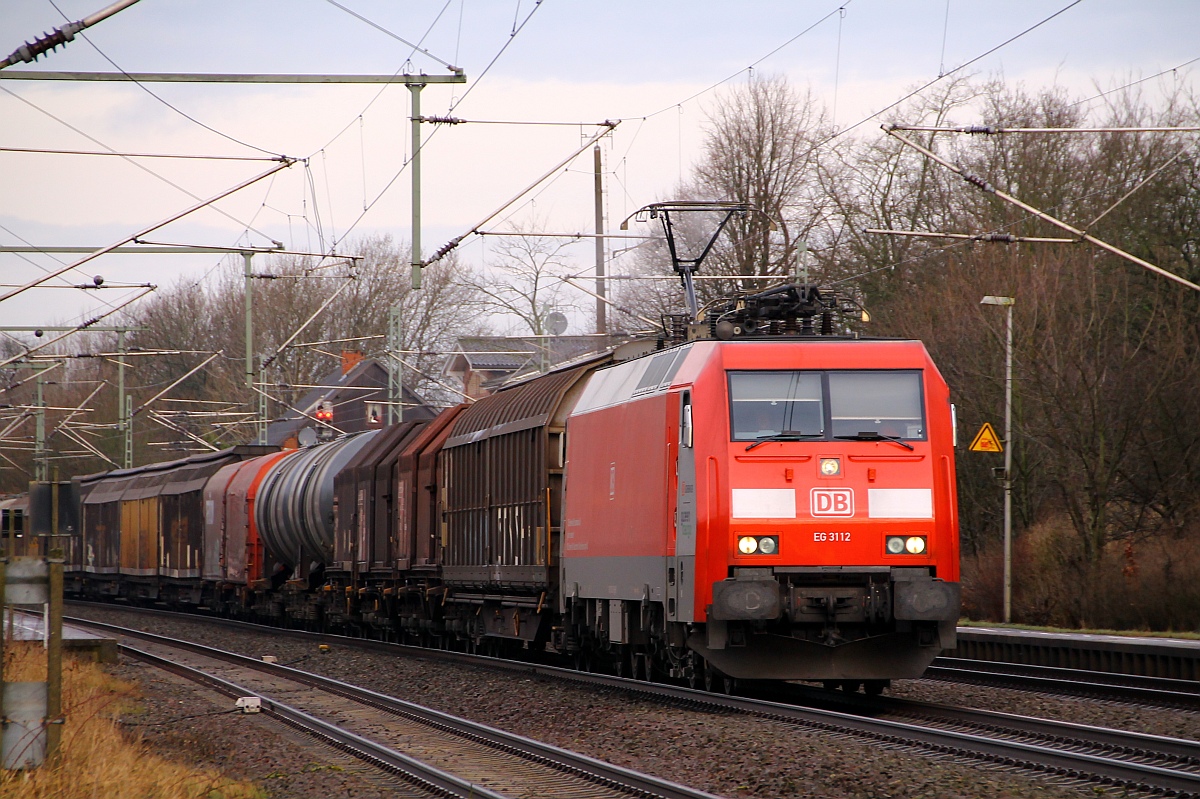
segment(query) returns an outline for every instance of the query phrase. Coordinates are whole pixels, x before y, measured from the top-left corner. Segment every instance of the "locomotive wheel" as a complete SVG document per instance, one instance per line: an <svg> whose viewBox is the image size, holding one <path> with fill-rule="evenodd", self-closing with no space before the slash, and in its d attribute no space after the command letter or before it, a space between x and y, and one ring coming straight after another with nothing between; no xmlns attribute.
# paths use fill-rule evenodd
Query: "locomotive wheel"
<svg viewBox="0 0 1200 799"><path fill-rule="evenodd" d="M692 666L687 681L689 688L697 690L705 686L707 667L706 661L693 653L691 657L692 661Z"/></svg>
<svg viewBox="0 0 1200 799"><path fill-rule="evenodd" d="M740 690L740 686L737 679L726 675L722 675L722 685L723 693L732 696L738 694Z"/></svg>
<svg viewBox="0 0 1200 799"><path fill-rule="evenodd" d="M702 680L703 689L708 692L713 693L719 692L718 684L718 676L715 668L706 662L703 669Z"/></svg>

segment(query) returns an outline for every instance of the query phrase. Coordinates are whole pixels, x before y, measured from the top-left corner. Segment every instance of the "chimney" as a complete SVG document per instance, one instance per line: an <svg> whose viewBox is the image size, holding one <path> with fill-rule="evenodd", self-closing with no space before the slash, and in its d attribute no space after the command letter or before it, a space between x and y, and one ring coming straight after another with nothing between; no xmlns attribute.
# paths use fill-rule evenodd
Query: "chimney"
<svg viewBox="0 0 1200 799"><path fill-rule="evenodd" d="M362 353L355 351L349 351L343 350L341 353L341 368L343 377L362 361L364 357Z"/></svg>

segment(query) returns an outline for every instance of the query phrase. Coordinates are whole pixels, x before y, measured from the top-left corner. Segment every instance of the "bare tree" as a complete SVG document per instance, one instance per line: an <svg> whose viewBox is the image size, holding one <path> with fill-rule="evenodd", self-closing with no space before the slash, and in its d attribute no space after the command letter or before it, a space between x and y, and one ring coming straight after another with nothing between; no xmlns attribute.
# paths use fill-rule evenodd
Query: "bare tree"
<svg viewBox="0 0 1200 799"><path fill-rule="evenodd" d="M483 270L464 277L464 284L474 292L473 304L485 313L498 315L503 320L516 326L516 330L538 336L547 335L546 319L550 314L564 307L575 307L565 297L563 277L570 274L568 261L564 253L571 241L538 236L542 226L535 224L529 230L498 238L491 257Z"/></svg>
<svg viewBox="0 0 1200 799"><path fill-rule="evenodd" d="M291 403L333 369L342 349L356 350L369 357L387 358L387 331L393 308L398 309L398 354L411 368L405 366L404 383L435 400L451 401L428 375L435 375L456 336L481 329L472 310L473 292L461 278L463 269L455 258L444 259L436 269L428 269L422 290L411 290L406 249L384 235L354 241L347 252L363 256L354 268L337 257L323 260L278 256L255 263L253 289L254 353L271 359L261 379L274 386L268 391ZM187 280L161 292L130 314L128 321L150 328L132 338L132 345L146 349L222 352L224 356L177 387L175 395L242 403L247 412L257 409L258 394L245 389L245 281L241 260L226 265L216 280L202 285ZM199 353L191 352L139 360L134 390L144 397L169 384L204 359ZM220 435L199 420L191 432L226 444L248 436L249 429L228 428Z"/></svg>
<svg viewBox="0 0 1200 799"><path fill-rule="evenodd" d="M698 282L697 295L702 304L736 291L761 289L763 283L738 278L769 276L787 277L795 269L800 241L816 245L831 222L827 217L834 207L820 175L832 149L824 144L833 132L824 108L808 90L799 91L781 76L758 76L718 97L707 116L702 154L689 180L680 186L672 199L739 202L754 210L731 219L700 269L704 276L727 276L729 280ZM614 293L618 303L650 319L684 310L679 286L664 280L623 286ZM696 250L709 240L719 219L701 214L680 214L674 232L681 248ZM653 242L639 249L630 268L636 275L671 275L671 261L664 242ZM628 315L617 315L618 322L635 328L645 324Z"/></svg>

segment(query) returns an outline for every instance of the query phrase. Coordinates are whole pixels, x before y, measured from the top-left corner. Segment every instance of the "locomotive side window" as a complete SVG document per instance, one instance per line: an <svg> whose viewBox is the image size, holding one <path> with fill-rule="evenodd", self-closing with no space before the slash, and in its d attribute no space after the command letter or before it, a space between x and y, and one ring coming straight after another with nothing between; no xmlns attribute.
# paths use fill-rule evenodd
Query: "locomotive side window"
<svg viewBox="0 0 1200 799"><path fill-rule="evenodd" d="M879 438L923 440L926 436L920 371L754 371L728 372L732 440L739 441Z"/></svg>
<svg viewBox="0 0 1200 799"><path fill-rule="evenodd" d="M693 418L690 392L684 392L682 400L680 434L680 443L681 447L689 448L693 447Z"/></svg>
<svg viewBox="0 0 1200 799"><path fill-rule="evenodd" d="M730 372L729 377L733 440L755 440L773 436L825 437L824 408L821 373L817 372Z"/></svg>
<svg viewBox="0 0 1200 799"><path fill-rule="evenodd" d="M854 372L829 372L828 379L833 437L855 437L861 434L876 434L886 437L905 439L924 439L925 433L920 373L916 371L858 371Z"/></svg>

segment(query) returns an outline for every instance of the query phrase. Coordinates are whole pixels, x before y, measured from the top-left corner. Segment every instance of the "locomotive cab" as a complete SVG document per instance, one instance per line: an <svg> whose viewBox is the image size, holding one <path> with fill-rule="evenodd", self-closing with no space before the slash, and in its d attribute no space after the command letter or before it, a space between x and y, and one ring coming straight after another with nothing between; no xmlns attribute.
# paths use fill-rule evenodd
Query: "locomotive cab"
<svg viewBox="0 0 1200 799"><path fill-rule="evenodd" d="M706 467L700 528L707 533L708 564L698 564L695 623L688 645L714 667L733 677L763 679L876 680L918 676L941 648L952 647L959 606L958 561L951 418L946 387L920 343L897 341L817 341L808 343L738 342L724 345L700 370L687 400L695 406L681 417L681 445L690 434Z"/></svg>

